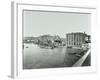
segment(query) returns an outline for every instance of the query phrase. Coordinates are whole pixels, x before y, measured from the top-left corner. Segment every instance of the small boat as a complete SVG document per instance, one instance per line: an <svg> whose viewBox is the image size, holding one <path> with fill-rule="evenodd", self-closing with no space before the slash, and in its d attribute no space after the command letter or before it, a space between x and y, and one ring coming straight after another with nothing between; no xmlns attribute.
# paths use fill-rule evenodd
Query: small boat
<svg viewBox="0 0 100 80"><path fill-rule="evenodd" d="M77 57L81 57L81 55L77 54L76 55Z"/></svg>
<svg viewBox="0 0 100 80"><path fill-rule="evenodd" d="M26 48L29 48L27 45Z"/></svg>

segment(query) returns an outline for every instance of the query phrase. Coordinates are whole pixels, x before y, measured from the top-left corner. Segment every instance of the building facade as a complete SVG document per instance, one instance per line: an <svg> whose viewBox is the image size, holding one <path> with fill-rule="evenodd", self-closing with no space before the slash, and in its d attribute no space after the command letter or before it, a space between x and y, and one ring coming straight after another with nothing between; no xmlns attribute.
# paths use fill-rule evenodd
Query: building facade
<svg viewBox="0 0 100 80"><path fill-rule="evenodd" d="M86 46L84 45L89 45L87 44L91 42L90 39L90 35L84 34L86 33L77 32L75 33L67 33L66 36L66 46L68 47L77 48L81 48Z"/></svg>

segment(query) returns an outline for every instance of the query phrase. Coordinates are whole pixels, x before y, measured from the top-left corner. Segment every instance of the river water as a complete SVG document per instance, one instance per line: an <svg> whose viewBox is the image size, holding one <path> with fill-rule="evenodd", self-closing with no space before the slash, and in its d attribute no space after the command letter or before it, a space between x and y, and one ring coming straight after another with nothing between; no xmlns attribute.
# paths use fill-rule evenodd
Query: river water
<svg viewBox="0 0 100 80"><path fill-rule="evenodd" d="M41 48L38 46L34 44L24 44L23 55L23 69L29 69L44 68L48 68L63 67L70 67L77 61L74 61L80 59L74 55L69 55L69 53L71 50L66 48L65 46L63 47L56 48L52 49L47 49Z"/></svg>

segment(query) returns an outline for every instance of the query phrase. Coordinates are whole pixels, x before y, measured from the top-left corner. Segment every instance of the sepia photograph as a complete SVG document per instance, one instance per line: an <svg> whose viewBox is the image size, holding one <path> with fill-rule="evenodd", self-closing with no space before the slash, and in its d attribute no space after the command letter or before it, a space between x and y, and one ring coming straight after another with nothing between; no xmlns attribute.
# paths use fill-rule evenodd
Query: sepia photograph
<svg viewBox="0 0 100 80"><path fill-rule="evenodd" d="M34 69L51 68L55 68L74 67L80 67L91 66L91 22L91 15L88 13L70 12L51 11L35 10L23 10L22 15L23 22L22 23L23 28L22 35L23 35L22 40L22 50L23 54L22 59L23 61L22 66L23 64L23 69Z"/></svg>

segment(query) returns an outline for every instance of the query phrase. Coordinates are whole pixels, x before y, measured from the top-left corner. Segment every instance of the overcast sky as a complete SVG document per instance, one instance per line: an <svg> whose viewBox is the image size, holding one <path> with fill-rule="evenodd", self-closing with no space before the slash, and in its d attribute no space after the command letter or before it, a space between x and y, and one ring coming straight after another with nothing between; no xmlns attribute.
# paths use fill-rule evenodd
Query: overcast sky
<svg viewBox="0 0 100 80"><path fill-rule="evenodd" d="M50 12L34 11L24 11L24 15L23 13L24 19L24 34L25 38L27 36L38 36L46 34L55 35L59 35L61 37L66 37L65 35L66 33L75 32L87 32L85 33L90 34L90 15L88 14L72 13L68 13L54 12Z"/></svg>

